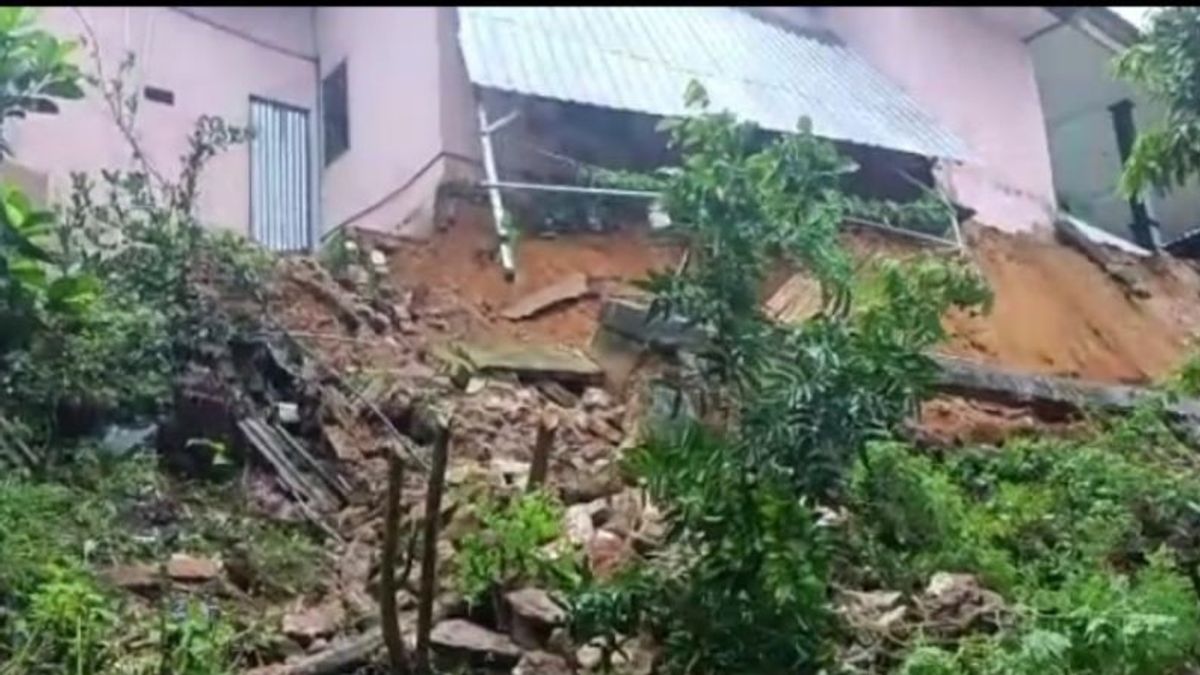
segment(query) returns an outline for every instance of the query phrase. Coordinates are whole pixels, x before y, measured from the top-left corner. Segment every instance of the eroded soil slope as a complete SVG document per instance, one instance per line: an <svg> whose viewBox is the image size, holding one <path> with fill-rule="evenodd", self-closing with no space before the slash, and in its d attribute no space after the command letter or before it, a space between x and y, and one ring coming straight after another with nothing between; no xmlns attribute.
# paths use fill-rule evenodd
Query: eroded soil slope
<svg viewBox="0 0 1200 675"><path fill-rule="evenodd" d="M991 313L983 316L951 316L947 322L952 338L943 351L1014 369L1113 382L1141 383L1163 375L1177 365L1194 334L1200 329L1200 276L1189 263L1171 258L1142 259L1111 249L1112 262L1133 284L1122 283L1114 275L1073 248L1046 237L1006 234L996 229L966 226L970 255L977 260L996 294ZM486 213L471 210L427 243L403 243L389 259L394 282L404 287L423 286L430 295L460 308L466 333L586 346L594 331L604 296L631 292L628 284L654 269L674 268L681 256L680 246L635 227L615 234L565 236L553 239L526 237L517 242L517 276L510 284L493 258L495 236ZM499 315L506 306L575 272L584 272L592 279L594 293L521 321L508 321ZM846 243L857 257L907 255L923 250L910 242L866 229L847 234ZM772 275L766 290L772 291L786 280L787 273Z"/></svg>

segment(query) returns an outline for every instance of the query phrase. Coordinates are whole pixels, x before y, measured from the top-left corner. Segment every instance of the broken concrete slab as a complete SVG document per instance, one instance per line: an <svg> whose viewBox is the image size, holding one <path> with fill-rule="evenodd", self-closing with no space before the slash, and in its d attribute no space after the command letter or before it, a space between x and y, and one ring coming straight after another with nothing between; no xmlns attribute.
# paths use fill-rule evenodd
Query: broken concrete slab
<svg viewBox="0 0 1200 675"><path fill-rule="evenodd" d="M525 344L509 342L490 342L486 344L464 342L451 345L449 350L477 372L511 372L521 376L540 377L572 381L595 382L602 378L603 372L599 365L579 350L559 345L537 344Z"/></svg>
<svg viewBox="0 0 1200 675"><path fill-rule="evenodd" d="M281 627L283 634L303 644L309 644L318 639L327 638L334 634L346 616L340 602L328 602L321 605L304 608L285 614L281 623Z"/></svg>
<svg viewBox="0 0 1200 675"><path fill-rule="evenodd" d="M439 661L452 663L465 661L476 666L513 668L524 653L509 637L492 631L463 619L450 619L441 622L434 626L430 635L430 643L439 656Z"/></svg>
<svg viewBox="0 0 1200 675"><path fill-rule="evenodd" d="M624 337L660 348L673 349L690 349L700 346L705 340L704 332L678 317L661 317L649 318L649 304L634 300L613 298L609 300L602 306L600 316L600 325Z"/></svg>
<svg viewBox="0 0 1200 675"><path fill-rule="evenodd" d="M563 624L566 618L566 613L545 591L534 588L527 588L507 593L505 597L509 612L508 631L516 644L524 648L533 649L545 646L554 628Z"/></svg>
<svg viewBox="0 0 1200 675"><path fill-rule="evenodd" d="M593 294L587 275L581 272L571 274L552 284L527 295L502 310L501 316L511 321L516 321L529 318L563 303Z"/></svg>

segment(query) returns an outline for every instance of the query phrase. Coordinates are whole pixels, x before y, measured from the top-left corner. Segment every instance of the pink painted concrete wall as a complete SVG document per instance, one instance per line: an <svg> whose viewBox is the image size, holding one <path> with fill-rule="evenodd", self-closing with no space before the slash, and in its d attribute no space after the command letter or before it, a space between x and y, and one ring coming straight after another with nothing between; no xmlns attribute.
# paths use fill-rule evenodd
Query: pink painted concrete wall
<svg viewBox="0 0 1200 675"><path fill-rule="evenodd" d="M174 175L195 120L203 114L220 115L232 124L247 125L251 94L313 110L317 93L314 63L303 55L304 46L314 43L310 24L289 12L310 13L304 8L204 8L204 18L234 27L233 32L167 7L84 7L79 9L95 32L106 77L113 77L127 48L137 55L132 81L139 89L148 84L175 92L175 104L169 106L141 99L137 122L143 145L155 166L166 175ZM62 103L59 116L33 116L12 126L17 162L48 174L52 198L65 196L69 187L68 172L132 166L128 146L118 131L102 98L94 91L81 101ZM249 149L241 145L212 160L201 183L200 214L209 222L247 234L249 225ZM82 36L85 26L71 7L40 8L41 23L64 38ZM86 48L76 56L88 72L96 71ZM256 41L235 34L243 25L258 33Z"/></svg>
<svg viewBox="0 0 1200 675"><path fill-rule="evenodd" d="M975 7L828 7L824 13L829 28L882 73L904 88L920 105L969 144L978 161L964 166L944 166L940 177L958 200L978 211L977 220L1009 230L1026 230L1049 225L1054 202L1054 189L1044 120L1030 53L1016 30L1006 30Z"/></svg>
<svg viewBox="0 0 1200 675"><path fill-rule="evenodd" d="M474 112L471 93L456 41L453 8L438 7L320 7L317 12L317 42L323 74L329 72L344 60L347 64L350 125L350 149L325 168L323 218L327 229L343 225L427 235L433 222L434 201L438 184L469 171L468 159L479 156L474 139Z"/></svg>

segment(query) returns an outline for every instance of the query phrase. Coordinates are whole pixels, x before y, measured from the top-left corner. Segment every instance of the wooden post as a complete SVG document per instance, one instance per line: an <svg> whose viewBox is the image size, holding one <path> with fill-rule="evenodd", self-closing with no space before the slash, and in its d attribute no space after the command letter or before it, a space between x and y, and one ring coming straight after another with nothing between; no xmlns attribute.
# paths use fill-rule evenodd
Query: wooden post
<svg viewBox="0 0 1200 675"><path fill-rule="evenodd" d="M439 424L431 461L431 468L426 493L423 545L417 624L416 649L416 671L422 675L430 673L429 646L434 596L436 592L437 541L439 533L441 504L448 458L448 449L451 431L451 423Z"/></svg>
<svg viewBox="0 0 1200 675"><path fill-rule="evenodd" d="M391 665L391 670L394 675L407 675L411 672L398 622L395 596L396 592L395 568L398 545L401 498L404 476L404 463L395 453L389 453L389 476L385 509L381 578L381 626Z"/></svg>
<svg viewBox="0 0 1200 675"><path fill-rule="evenodd" d="M539 421L528 482L527 490L532 491L538 489L545 483L548 472L549 458L554 442L558 425L558 417L549 411L543 413Z"/></svg>

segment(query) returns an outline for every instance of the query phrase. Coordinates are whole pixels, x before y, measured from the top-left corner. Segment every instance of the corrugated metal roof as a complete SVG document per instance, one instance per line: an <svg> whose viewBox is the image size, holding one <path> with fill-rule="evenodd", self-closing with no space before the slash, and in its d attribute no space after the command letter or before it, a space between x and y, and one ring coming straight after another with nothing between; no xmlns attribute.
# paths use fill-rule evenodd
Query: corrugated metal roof
<svg viewBox="0 0 1200 675"><path fill-rule="evenodd" d="M482 87L661 116L685 115L684 91L693 78L705 87L715 110L725 109L774 131L794 131L801 115L810 116L815 133L828 138L936 157L967 160L970 152L960 140L930 117L907 95L848 48L791 32L729 7L460 7L460 42L471 81Z"/></svg>

